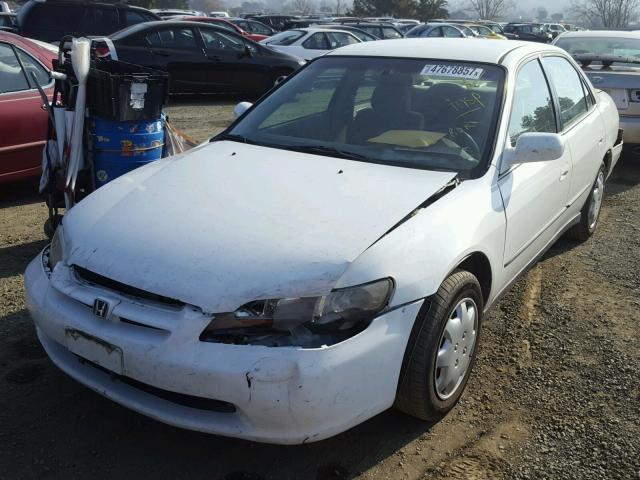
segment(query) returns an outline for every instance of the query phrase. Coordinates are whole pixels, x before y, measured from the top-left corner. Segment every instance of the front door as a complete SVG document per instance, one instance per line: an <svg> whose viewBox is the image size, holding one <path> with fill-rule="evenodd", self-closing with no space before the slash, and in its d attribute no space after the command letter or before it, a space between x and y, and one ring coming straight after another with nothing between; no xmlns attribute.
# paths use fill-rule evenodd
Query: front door
<svg viewBox="0 0 640 480"><path fill-rule="evenodd" d="M544 56L543 65L558 98L560 118L563 135L571 151L573 169L569 202L574 207L574 211L579 210L586 199L587 192L591 187L595 179L600 164L599 160L603 159L607 148L605 142L603 125L590 93L577 71L566 58L558 56Z"/></svg>
<svg viewBox="0 0 640 480"><path fill-rule="evenodd" d="M202 47L198 41L194 29L190 27L177 26L172 28L166 27L150 32L146 36L146 42L153 57L152 64L156 67L167 71L170 76L170 93L194 93L207 91L207 84L206 77L203 73L203 66L207 61Z"/></svg>
<svg viewBox="0 0 640 480"><path fill-rule="evenodd" d="M506 171L501 167L502 173L499 180L499 188L503 199L507 225L504 256L504 266L507 278L511 278L521 271L542 248L548 244L557 231L566 211L571 179L571 161L570 152L567 147L564 155L556 160L517 164ZM509 126L509 140L514 147L519 136L526 132L557 132L557 122L550 90L538 59L536 58L523 65L518 71L515 83L515 90Z"/></svg>
<svg viewBox="0 0 640 480"><path fill-rule="evenodd" d="M47 134L47 113L42 107L43 103L36 88L36 81L47 89L47 93L51 95L51 83L47 71L34 59L26 53L6 43L0 43L0 181L36 174L40 169L43 148ZM36 80L31 75L32 71L36 75Z"/></svg>

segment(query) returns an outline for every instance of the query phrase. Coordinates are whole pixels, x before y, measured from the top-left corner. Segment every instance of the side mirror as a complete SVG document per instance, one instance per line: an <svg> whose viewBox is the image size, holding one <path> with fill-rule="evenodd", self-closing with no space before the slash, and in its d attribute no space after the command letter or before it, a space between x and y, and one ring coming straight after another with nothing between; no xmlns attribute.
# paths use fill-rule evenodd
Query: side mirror
<svg viewBox="0 0 640 480"><path fill-rule="evenodd" d="M248 109L252 107L253 104L249 102L239 102L234 108L234 114L235 118L238 118L244 114Z"/></svg>
<svg viewBox="0 0 640 480"><path fill-rule="evenodd" d="M239 55L241 59L242 58L249 58L253 57L253 53L251 49L248 45L245 44L244 51Z"/></svg>
<svg viewBox="0 0 640 480"><path fill-rule="evenodd" d="M503 160L504 170L508 169L511 165L534 162L549 161L558 159L563 156L565 148L565 142L562 136L554 133L529 132L523 134L518 137L515 148L506 148L503 154Z"/></svg>

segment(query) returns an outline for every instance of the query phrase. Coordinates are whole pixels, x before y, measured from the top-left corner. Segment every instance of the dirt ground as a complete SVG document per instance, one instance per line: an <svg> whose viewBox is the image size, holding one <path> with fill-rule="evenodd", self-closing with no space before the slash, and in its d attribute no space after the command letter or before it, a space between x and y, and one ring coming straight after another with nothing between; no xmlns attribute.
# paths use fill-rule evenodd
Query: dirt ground
<svg viewBox="0 0 640 480"><path fill-rule="evenodd" d="M51 364L36 339L32 322L25 308L22 275L28 261L46 244L42 228L47 209L35 193L35 181L0 186L0 478L205 478L215 480L324 479L627 479L640 478L640 250L640 159L627 155L609 182L600 226L592 240L580 244L561 239L492 311L486 321L477 366L460 404L442 421L432 426L390 410L341 435L319 443L289 447L265 445L202 434L169 427L128 410L96 394L67 377ZM200 142L230 122L232 108L239 98L182 98L167 111L172 122Z"/></svg>

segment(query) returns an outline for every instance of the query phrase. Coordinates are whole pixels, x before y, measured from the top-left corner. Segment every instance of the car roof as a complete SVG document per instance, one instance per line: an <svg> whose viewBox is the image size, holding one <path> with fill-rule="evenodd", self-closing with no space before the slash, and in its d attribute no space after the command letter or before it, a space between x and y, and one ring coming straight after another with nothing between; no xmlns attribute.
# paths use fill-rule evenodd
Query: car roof
<svg viewBox="0 0 640 480"><path fill-rule="evenodd" d="M601 37L599 38L608 37L623 38L636 39L640 39L640 32L634 31L621 31L607 30L591 31L588 30L584 31L569 31L561 35L562 38L578 37L582 38L587 37Z"/></svg>
<svg viewBox="0 0 640 480"><path fill-rule="evenodd" d="M48 68L51 69L51 61L58 56L52 45L50 46L45 46L40 42L9 32L0 31L0 41L10 43L22 48L23 49L38 57L41 62L45 63Z"/></svg>
<svg viewBox="0 0 640 480"><path fill-rule="evenodd" d="M173 20L159 20L157 21L143 22L126 27L107 36L108 37L114 40L118 40L123 37L156 27L185 26L216 29L222 32L232 32L228 29L216 25L212 23L191 21Z"/></svg>
<svg viewBox="0 0 640 480"><path fill-rule="evenodd" d="M543 44L515 40L506 42L499 42L491 39L473 38L410 38L408 39L394 39L377 42L364 42L343 47L326 54L333 55L414 58L435 59L499 64L506 55L516 51L523 57L534 52L544 51L565 52L559 48Z"/></svg>

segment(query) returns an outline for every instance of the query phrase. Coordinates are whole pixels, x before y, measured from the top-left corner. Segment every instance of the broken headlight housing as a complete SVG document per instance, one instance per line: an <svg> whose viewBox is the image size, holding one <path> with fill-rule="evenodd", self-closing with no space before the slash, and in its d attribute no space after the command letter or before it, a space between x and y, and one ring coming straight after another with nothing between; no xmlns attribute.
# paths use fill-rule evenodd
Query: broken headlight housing
<svg viewBox="0 0 640 480"><path fill-rule="evenodd" d="M262 345L271 346L296 346L317 347L336 343L352 336L365 329L376 316L386 307L393 292L394 284L392 278L385 278L376 281L352 287L337 289L325 296L258 300L247 303L233 312L215 314L212 320L199 337L201 341L221 343Z"/></svg>

